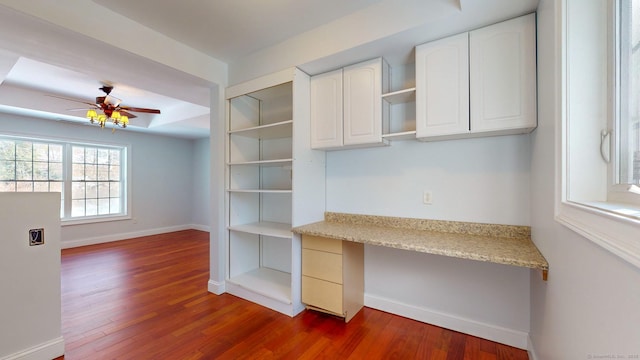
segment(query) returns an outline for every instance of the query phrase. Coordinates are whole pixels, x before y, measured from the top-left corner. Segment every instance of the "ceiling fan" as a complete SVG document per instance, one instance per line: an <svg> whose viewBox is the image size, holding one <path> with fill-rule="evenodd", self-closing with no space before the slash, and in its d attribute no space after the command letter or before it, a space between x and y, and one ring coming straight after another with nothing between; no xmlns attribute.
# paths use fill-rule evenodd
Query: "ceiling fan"
<svg viewBox="0 0 640 360"><path fill-rule="evenodd" d="M104 85L98 89L105 93L105 95L96 97L95 103L87 102L80 100L67 98L51 95L51 96L67 100L84 103L90 106L95 110L101 110L107 117L111 117L114 111L118 112L122 115L126 116L130 119L137 117L132 112L142 113L161 114L160 110L121 105L122 100L114 96L110 95L114 87L109 85ZM88 110L86 109L69 109L72 110Z"/></svg>
<svg viewBox="0 0 640 360"><path fill-rule="evenodd" d="M98 89L103 91L106 95L96 97L95 103L53 95L47 95L49 96L75 102L79 102L91 106L89 109L85 108L71 109L67 109L70 111L87 111L86 116L92 124L97 123L100 127L104 128L107 122L112 123L116 127L126 128L130 119L138 117L131 112L158 114L162 113L157 109L153 109L127 106L121 105L122 100L111 95L110 94L113 89L112 85L104 85ZM96 111L100 111L104 114L100 114Z"/></svg>

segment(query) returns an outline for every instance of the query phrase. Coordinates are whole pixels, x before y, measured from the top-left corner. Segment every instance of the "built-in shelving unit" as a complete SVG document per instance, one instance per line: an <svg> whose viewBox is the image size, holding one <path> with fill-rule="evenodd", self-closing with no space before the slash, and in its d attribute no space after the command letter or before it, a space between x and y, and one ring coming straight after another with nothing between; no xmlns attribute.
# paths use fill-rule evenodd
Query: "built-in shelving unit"
<svg viewBox="0 0 640 360"><path fill-rule="evenodd" d="M300 292L300 237L291 232L292 226L322 219L324 210L324 191L320 191L321 197L317 197L317 192L325 187L317 182L324 181L324 153L311 151L309 141L309 77L295 68L227 89L226 185L227 261L226 291L235 295L271 308L282 313L292 316L303 310Z"/></svg>

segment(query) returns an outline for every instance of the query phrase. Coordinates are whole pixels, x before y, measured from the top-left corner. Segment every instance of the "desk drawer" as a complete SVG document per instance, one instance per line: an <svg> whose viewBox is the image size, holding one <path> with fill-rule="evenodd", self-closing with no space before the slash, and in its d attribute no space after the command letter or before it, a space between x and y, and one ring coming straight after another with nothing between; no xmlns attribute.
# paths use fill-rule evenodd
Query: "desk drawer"
<svg viewBox="0 0 640 360"><path fill-rule="evenodd" d="M302 276L302 302L309 305L340 315L344 315L343 304L343 287L342 285L323 280L313 278L306 276Z"/></svg>
<svg viewBox="0 0 640 360"><path fill-rule="evenodd" d="M342 255L333 253L308 249L302 249L302 275L304 275L340 284L343 284L343 274Z"/></svg>
<svg viewBox="0 0 640 360"><path fill-rule="evenodd" d="M324 251L338 254L342 254L343 252L342 240L333 239L321 237L310 235L303 235L302 240L302 247L306 249L310 249Z"/></svg>

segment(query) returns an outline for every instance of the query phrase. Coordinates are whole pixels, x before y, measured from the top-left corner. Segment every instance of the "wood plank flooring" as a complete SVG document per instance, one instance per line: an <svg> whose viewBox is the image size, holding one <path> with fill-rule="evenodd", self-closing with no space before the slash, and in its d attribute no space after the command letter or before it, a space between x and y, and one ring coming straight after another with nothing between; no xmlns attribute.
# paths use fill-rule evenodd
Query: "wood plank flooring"
<svg viewBox="0 0 640 360"><path fill-rule="evenodd" d="M66 355L60 359L291 359L498 359L522 360L528 359L526 351L455 332L372 309L366 307L346 325L340 318L306 310L294 319L228 294L219 296L206 292L209 275L209 233L190 230L78 248L62 250L62 275L63 333L66 344Z"/></svg>

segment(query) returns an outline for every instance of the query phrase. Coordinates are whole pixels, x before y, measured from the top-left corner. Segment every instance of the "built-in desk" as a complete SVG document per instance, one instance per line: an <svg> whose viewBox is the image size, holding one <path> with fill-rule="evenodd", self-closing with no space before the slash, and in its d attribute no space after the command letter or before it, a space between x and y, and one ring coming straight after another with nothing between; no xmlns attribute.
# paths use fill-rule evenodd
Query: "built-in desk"
<svg viewBox="0 0 640 360"><path fill-rule="evenodd" d="M546 282L549 268L548 263L531 240L529 226L516 226L419 219L389 217L326 212L324 221L293 228L293 232L302 234L407 250L466 259L497 263L541 270L543 278Z"/></svg>

